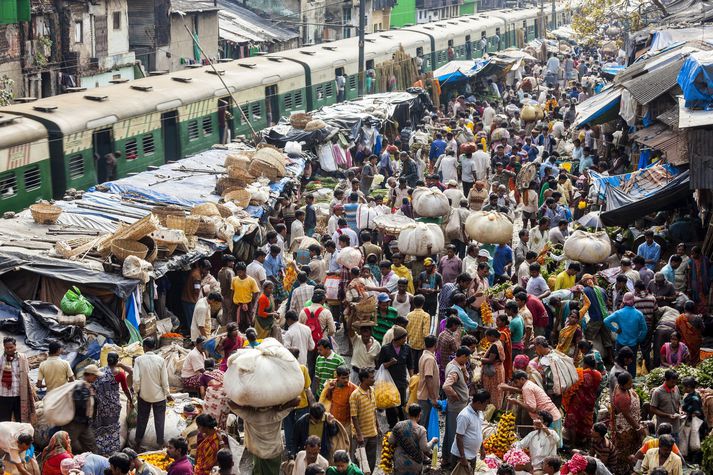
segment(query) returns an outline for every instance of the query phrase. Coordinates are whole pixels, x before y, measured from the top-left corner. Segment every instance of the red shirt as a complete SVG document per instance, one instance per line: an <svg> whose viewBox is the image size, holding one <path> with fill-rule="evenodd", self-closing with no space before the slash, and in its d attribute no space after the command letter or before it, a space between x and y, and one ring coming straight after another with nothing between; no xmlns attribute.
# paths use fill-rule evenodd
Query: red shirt
<svg viewBox="0 0 713 475"><path fill-rule="evenodd" d="M540 327L546 327L549 321L549 317L545 308L541 300L534 296L528 295L526 303L526 306L532 315L533 319L533 326Z"/></svg>

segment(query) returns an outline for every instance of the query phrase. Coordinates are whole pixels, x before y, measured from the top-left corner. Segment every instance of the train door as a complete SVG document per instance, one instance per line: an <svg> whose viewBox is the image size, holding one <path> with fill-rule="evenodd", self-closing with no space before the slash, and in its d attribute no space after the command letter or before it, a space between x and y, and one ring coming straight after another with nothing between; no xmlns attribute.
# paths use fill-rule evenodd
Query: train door
<svg viewBox="0 0 713 475"><path fill-rule="evenodd" d="M231 134L234 129L234 124L232 112L232 102L230 96L229 96L218 99L218 117L219 139L221 144L225 144L231 142Z"/></svg>
<svg viewBox="0 0 713 475"><path fill-rule="evenodd" d="M161 123L163 139L164 157L165 162L174 161L181 158L181 154L178 123L178 114L177 110L173 110L161 113Z"/></svg>
<svg viewBox="0 0 713 475"><path fill-rule="evenodd" d="M266 113L267 125L270 126L277 123L280 119L280 115L278 91L277 85L273 85L265 87L265 107Z"/></svg>
<svg viewBox="0 0 713 475"><path fill-rule="evenodd" d="M93 153L96 165L97 183L102 183L118 178L116 174L117 168L116 160L120 157L113 156L113 161L109 155L114 153L112 128L110 128L94 131L92 140L93 146Z"/></svg>
<svg viewBox="0 0 713 475"><path fill-rule="evenodd" d="M465 39L465 47L466 59L470 60L471 58L472 60L472 47L471 36L466 34Z"/></svg>

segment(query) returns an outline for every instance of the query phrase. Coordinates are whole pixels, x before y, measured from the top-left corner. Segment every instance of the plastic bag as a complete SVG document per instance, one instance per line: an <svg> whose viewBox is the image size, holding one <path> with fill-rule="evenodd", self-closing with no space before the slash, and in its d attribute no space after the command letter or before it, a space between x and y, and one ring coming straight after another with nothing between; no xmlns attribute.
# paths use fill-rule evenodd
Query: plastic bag
<svg viewBox="0 0 713 475"><path fill-rule="evenodd" d="M65 293L60 303L60 308L65 315L77 315L82 314L88 317L92 315L94 307L81 293L75 285Z"/></svg>
<svg viewBox="0 0 713 475"><path fill-rule="evenodd" d="M474 471L473 467L466 466L459 462L458 462L454 468L451 473L451 475L473 475Z"/></svg>
<svg viewBox="0 0 713 475"><path fill-rule="evenodd" d="M434 437L440 440L439 413L437 407L431 407L429 418L429 421L427 429L427 439L431 441Z"/></svg>
<svg viewBox="0 0 713 475"><path fill-rule="evenodd" d="M401 406L401 401L399 392L389 372L382 363L375 376L375 380L374 391L377 409L386 409Z"/></svg>
<svg viewBox="0 0 713 475"><path fill-rule="evenodd" d="M48 392L43 400L44 416L46 422L53 426L62 426L70 423L73 419L75 414L75 410L73 398L74 391L78 384L83 384L82 380L77 382L67 383L59 387Z"/></svg>

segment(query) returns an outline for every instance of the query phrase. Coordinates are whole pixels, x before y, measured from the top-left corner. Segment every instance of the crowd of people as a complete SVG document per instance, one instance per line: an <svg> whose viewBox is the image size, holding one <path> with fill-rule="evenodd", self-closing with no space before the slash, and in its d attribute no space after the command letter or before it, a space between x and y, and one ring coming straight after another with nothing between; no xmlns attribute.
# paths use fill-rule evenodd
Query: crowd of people
<svg viewBox="0 0 713 475"><path fill-rule="evenodd" d="M441 470L465 469L469 473L491 469L497 474L554 473L681 475L684 464L700 462L700 448L690 444L691 425L704 437L708 431L695 379L678 377L677 366L699 363L707 319L711 265L698 246L680 242L671 252L647 229L639 246L616 238L610 258L598 265L575 263L559 252L586 211L600 205L589 172L616 174L631 170L626 147L594 127L572 128L578 102L596 93L602 79L591 82L607 59L577 47L568 55L551 55L545 64L528 64L525 74L548 86L537 91L520 76L487 82L489 101L460 94L417 124L404 123L397 135L383 138L378 150L359 142L352 153L358 166L345 172L328 205L328 220L320 221L314 195L304 192L282 197L267 218L266 243L245 263L227 253L214 276L209 261L198 262L187 276L182 294L182 329L193 347L181 367L182 389L204 400L200 416L194 408L183 409L191 423L182 436L164 441L165 412L172 399L166 361L156 353L158 342L153 338L143 339L144 354L125 365L116 353L108 353L106 367L87 366L72 389L74 419L54 432L45 448L33 454L27 432L19 431L14 443L22 458L5 458L5 469L28 475L28 461L33 458L43 475L157 473L140 455L151 413L156 441L172 459L167 475L237 474L237 463L225 436L231 412L242 418L245 449L252 455L255 474L361 474L363 469L378 470L384 446L393 447L393 474L420 474L439 453ZM476 210L503 213L517 224L513 242L505 244L471 243L463 225L447 235L444 252L420 257L399 253L397 236L360 224L361 207L417 219L411 198L415 187L440 189L450 201L451 209L440 225L457 217L462 224ZM301 397L282 406L259 410L230 403L223 386L229 357L241 348L258 347L265 338L277 338L298 360L306 383ZM62 346L52 341L48 359L40 365L37 384L31 382L27 362L12 338L4 338L0 392L0 424L34 422L33 387L51 391L75 380L71 367L60 358ZM495 413L516 415L518 441L496 460L487 448ZM633 385L638 371L648 371L665 366L665 380L645 405ZM382 411L377 406L374 385L382 367L398 389L399 403ZM135 405L135 436L127 449L120 445L121 394ZM543 105L545 119L525 123L519 108L530 101ZM374 298L375 306L370 321L356 320L358 303ZM360 251L359 265L343 266L339 257L348 247ZM304 250L299 244L308 237L314 240ZM526 458L507 456L519 450Z"/></svg>

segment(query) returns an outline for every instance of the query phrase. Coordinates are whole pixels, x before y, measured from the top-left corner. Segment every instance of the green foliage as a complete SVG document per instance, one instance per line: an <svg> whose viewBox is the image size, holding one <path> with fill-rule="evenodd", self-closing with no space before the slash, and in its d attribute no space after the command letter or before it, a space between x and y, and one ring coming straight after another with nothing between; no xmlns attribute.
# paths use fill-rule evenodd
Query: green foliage
<svg viewBox="0 0 713 475"><path fill-rule="evenodd" d="M16 82L10 78L6 75L3 75L0 79L0 106L4 106L9 105L14 101L14 95L13 88Z"/></svg>
<svg viewBox="0 0 713 475"><path fill-rule="evenodd" d="M702 459L701 468L703 472L709 474L713 473L713 435L708 435L703 441L701 445L702 455Z"/></svg>

